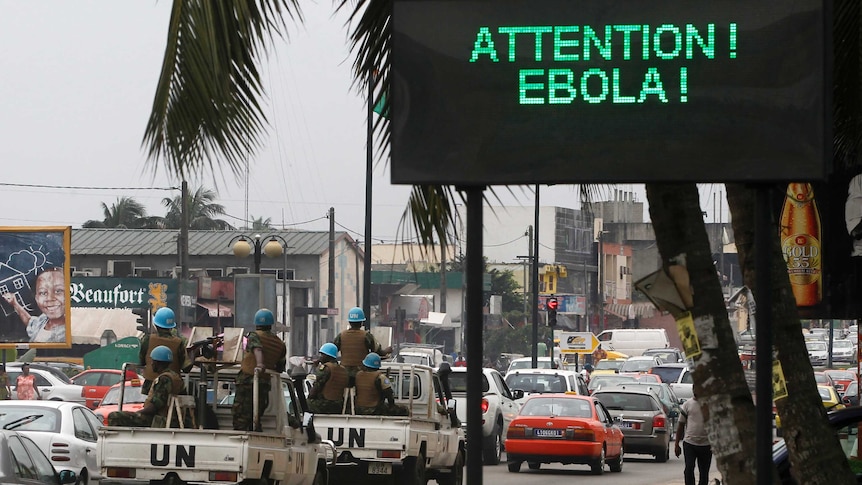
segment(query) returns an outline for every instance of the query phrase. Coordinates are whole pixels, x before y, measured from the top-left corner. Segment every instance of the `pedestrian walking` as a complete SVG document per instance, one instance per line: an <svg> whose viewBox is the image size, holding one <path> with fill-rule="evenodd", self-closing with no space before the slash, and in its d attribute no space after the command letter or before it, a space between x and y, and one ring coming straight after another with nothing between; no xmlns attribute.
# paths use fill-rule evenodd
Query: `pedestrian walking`
<svg viewBox="0 0 862 485"><path fill-rule="evenodd" d="M23 400L41 400L41 394L38 388L35 384L35 376L30 373L30 367L29 363L24 363L21 367L21 373L16 380L16 391L18 399Z"/></svg>
<svg viewBox="0 0 862 485"><path fill-rule="evenodd" d="M696 464L699 474L698 485L709 485L709 474L712 457L712 453L705 426L701 405L698 401L696 393L681 406L675 442L675 454L678 458L681 453L680 442L682 438L685 464L684 473L685 485L695 485L695 474L694 469Z"/></svg>

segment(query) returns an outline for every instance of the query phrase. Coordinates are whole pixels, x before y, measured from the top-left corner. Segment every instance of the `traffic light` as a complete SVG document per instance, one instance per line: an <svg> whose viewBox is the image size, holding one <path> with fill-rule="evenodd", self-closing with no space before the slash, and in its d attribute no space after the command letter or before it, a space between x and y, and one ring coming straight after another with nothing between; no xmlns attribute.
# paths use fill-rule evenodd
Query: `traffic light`
<svg viewBox="0 0 862 485"><path fill-rule="evenodd" d="M132 309L132 313L139 316L135 321L139 324L137 330L145 333L149 331L149 308L136 308Z"/></svg>
<svg viewBox="0 0 862 485"><path fill-rule="evenodd" d="M555 327L557 323L557 312L559 304L558 300L554 297L552 297L547 300L546 306L547 308L548 326Z"/></svg>

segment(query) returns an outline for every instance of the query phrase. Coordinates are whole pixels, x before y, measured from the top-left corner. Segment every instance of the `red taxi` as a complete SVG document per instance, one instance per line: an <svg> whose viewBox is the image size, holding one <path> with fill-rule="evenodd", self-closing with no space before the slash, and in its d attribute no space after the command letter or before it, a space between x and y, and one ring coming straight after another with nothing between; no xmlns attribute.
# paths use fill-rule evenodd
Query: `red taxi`
<svg viewBox="0 0 862 485"><path fill-rule="evenodd" d="M509 472L519 472L522 462L527 462L529 469L538 470L542 463L583 464L589 465L593 474L602 474L606 463L612 472L622 472L623 458L623 434L616 422L601 403L592 397L570 394L539 394L528 397L517 416L508 427L506 446Z"/></svg>
<svg viewBox="0 0 862 485"><path fill-rule="evenodd" d="M76 375L71 378L72 383L78 385L82 386L82 397L85 398L85 403L88 408L95 409L110 388L122 380L122 371L118 369L88 369ZM137 373L131 370L126 370L126 380L137 379L143 379Z"/></svg>
<svg viewBox="0 0 862 485"><path fill-rule="evenodd" d="M833 381L833 385L836 391L842 396L851 383L856 380L856 373L848 370L828 369L823 372Z"/></svg>
<svg viewBox="0 0 862 485"><path fill-rule="evenodd" d="M125 381L125 389L122 397L123 405L122 410L132 412L140 410L143 406L147 396L142 394L141 390L142 380L135 379L130 381ZM111 387L94 411L97 417L106 425L108 425L107 418L110 413L119 410L120 394L120 384L118 383Z"/></svg>

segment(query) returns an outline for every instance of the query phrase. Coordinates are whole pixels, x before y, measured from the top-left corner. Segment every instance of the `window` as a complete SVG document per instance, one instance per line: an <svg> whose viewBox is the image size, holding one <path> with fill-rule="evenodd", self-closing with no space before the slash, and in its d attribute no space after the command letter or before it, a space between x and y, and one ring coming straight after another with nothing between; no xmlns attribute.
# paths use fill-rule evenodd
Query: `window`
<svg viewBox="0 0 862 485"><path fill-rule="evenodd" d="M91 442L96 442L97 438L96 432L94 430L83 413L81 408L72 410L75 437L79 439Z"/></svg>
<svg viewBox="0 0 862 485"><path fill-rule="evenodd" d="M40 477L38 477L36 468L29 454L18 436L10 436L8 440L9 449L14 459L16 470L16 476L25 479L37 480Z"/></svg>
<svg viewBox="0 0 862 485"><path fill-rule="evenodd" d="M281 280L285 279L290 280L295 280L295 269L289 269L286 270L282 269L273 269L261 269L260 274L266 274L275 275L277 280Z"/></svg>
<svg viewBox="0 0 862 485"><path fill-rule="evenodd" d="M205 270L207 278L208 277L221 277L225 274L224 273L223 269L219 268L208 268Z"/></svg>

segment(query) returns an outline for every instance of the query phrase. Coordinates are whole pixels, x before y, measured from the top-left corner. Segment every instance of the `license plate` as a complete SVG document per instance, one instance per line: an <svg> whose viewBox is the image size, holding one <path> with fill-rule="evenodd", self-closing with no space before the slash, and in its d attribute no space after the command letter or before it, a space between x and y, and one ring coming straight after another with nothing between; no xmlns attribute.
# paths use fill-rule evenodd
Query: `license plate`
<svg viewBox="0 0 862 485"><path fill-rule="evenodd" d="M368 474L373 475L392 475L392 465L389 463L372 462L368 464Z"/></svg>
<svg viewBox="0 0 862 485"><path fill-rule="evenodd" d="M542 437L557 438L562 437L564 431L560 429L534 429L534 436L538 437Z"/></svg>
<svg viewBox="0 0 862 485"><path fill-rule="evenodd" d="M628 421L624 421L621 423L621 427L627 429L641 430L641 423L637 422Z"/></svg>

